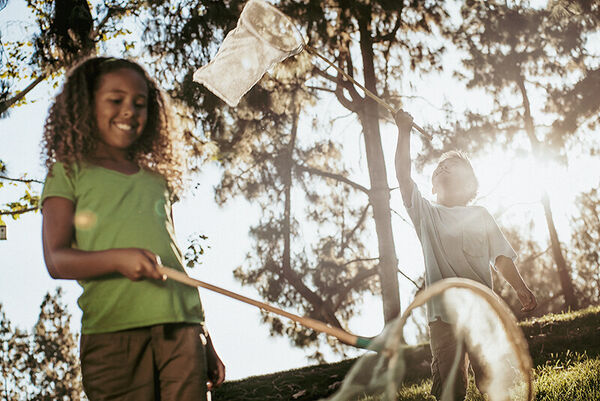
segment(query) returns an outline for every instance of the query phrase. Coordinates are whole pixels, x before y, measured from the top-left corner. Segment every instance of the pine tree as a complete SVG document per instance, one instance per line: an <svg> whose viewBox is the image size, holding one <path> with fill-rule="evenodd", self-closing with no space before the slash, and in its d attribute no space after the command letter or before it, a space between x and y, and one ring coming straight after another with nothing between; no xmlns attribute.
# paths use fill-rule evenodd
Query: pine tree
<svg viewBox="0 0 600 401"><path fill-rule="evenodd" d="M14 328L6 316L0 303L0 362L1 366L0 393L0 399L8 401L15 401L22 400L24 395L29 394L28 377L29 368L28 363L28 357L30 349L29 337L27 333L17 328Z"/></svg>
<svg viewBox="0 0 600 401"><path fill-rule="evenodd" d="M71 401L78 401L83 399L83 393L76 337L70 330L70 315L61 300L62 290L59 286L54 294L47 293L40 307L40 314L33 331L32 338L31 352L28 360L31 386L35 389L35 399L42 401L54 401L58 400Z"/></svg>

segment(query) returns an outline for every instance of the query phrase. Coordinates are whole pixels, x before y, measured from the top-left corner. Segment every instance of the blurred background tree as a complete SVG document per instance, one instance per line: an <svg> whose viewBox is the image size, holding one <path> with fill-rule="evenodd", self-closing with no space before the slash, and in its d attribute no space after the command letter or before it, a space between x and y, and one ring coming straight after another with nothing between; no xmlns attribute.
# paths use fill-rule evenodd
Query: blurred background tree
<svg viewBox="0 0 600 401"><path fill-rule="evenodd" d="M576 294L582 307L592 305L596 305L600 303L600 192L598 187L580 194L577 201L579 215L573 217L572 222L573 230L572 245L570 249L571 260L573 261L576 274L575 278L576 290Z"/></svg>
<svg viewBox="0 0 600 401"><path fill-rule="evenodd" d="M62 302L62 291L58 287L53 294L47 293L41 305L39 318L31 333L14 327L6 317L0 303L0 360L2 368L2 379L0 383L0 399L8 401L30 399L50 401L82 401L87 400L83 392L77 346L77 336L70 331L70 316Z"/></svg>

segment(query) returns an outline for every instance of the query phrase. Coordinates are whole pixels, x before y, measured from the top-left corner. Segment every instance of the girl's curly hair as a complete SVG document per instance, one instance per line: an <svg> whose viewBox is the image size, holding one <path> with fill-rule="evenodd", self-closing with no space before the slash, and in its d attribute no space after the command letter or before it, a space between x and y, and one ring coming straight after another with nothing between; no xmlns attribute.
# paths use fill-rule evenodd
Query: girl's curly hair
<svg viewBox="0 0 600 401"><path fill-rule="evenodd" d="M130 60L102 57L94 57L85 60L70 70L61 90L50 107L44 128L42 143L44 163L50 172L51 165L60 160L69 172L72 165L88 161L96 148L99 138L95 113L94 96L103 75L121 69L126 68L136 71L145 79L148 88L147 121L143 133L129 149L129 158L140 167L159 174L165 178L169 188L174 195L180 193L183 187L183 178L185 158L181 141L177 136L178 131L170 110L159 88L140 65Z"/></svg>

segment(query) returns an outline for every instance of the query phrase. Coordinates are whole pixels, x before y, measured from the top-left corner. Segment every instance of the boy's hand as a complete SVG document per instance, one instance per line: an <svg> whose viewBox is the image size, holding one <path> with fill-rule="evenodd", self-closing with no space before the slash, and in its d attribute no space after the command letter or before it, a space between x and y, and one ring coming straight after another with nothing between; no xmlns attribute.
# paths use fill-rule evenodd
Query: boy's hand
<svg viewBox="0 0 600 401"><path fill-rule="evenodd" d="M537 306L537 301L535 296L528 288L518 291L517 290L517 295L522 305L521 312L530 312L534 310Z"/></svg>
<svg viewBox="0 0 600 401"><path fill-rule="evenodd" d="M412 128L413 124L413 117L408 113L401 109L396 112L394 119L400 133L406 134L409 133Z"/></svg>

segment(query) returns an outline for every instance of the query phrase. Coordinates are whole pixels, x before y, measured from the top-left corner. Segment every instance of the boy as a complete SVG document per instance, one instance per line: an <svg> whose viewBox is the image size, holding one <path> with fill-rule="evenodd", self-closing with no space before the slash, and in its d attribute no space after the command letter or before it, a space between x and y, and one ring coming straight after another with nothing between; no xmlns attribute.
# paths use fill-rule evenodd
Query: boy
<svg viewBox="0 0 600 401"><path fill-rule="evenodd" d="M490 265L494 266L514 289L523 307L522 311L532 311L537 305L536 298L524 282L514 263L517 256L492 217L483 206L466 206L476 195L478 183L468 158L458 151L444 153L432 175L432 191L436 198L436 203L431 203L423 198L411 177L410 136L412 117L401 109L394 117L399 131L395 160L397 177L404 204L413 223L422 246L425 262L426 286L445 278L458 277L474 280L492 288ZM454 361L457 344L455 336L441 305L431 300L427 306L431 342L433 383L431 393L439 400ZM465 397L468 380L468 349L461 357L460 374L456 375L454 386L454 400L461 400ZM485 386L485 375L475 358L471 358L477 386L481 391Z"/></svg>

